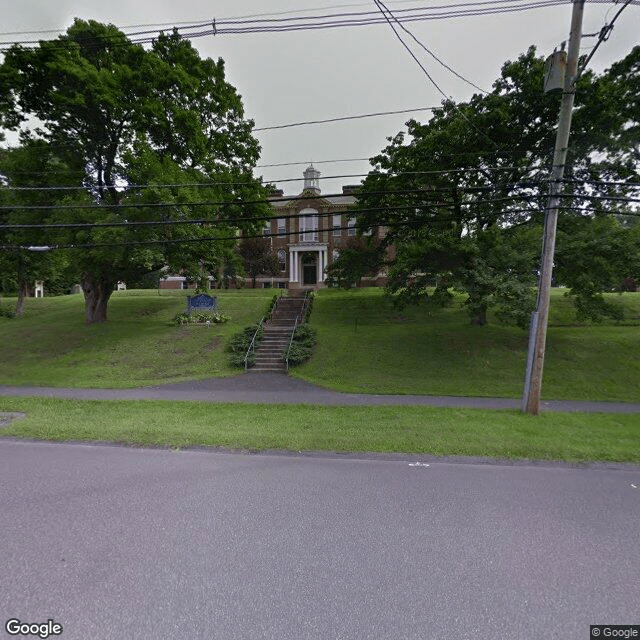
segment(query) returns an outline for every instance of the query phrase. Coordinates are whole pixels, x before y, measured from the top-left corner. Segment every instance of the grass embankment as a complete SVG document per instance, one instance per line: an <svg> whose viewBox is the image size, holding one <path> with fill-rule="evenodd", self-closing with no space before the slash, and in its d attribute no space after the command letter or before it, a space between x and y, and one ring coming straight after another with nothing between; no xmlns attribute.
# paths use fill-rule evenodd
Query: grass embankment
<svg viewBox="0 0 640 640"><path fill-rule="evenodd" d="M318 332L318 343L313 359L293 371L293 375L335 390L370 393L519 397L522 393L528 336L527 330L497 324L492 317L485 327L471 326L460 297L449 308L443 309L426 305L399 310L377 289L321 290L314 303L311 324ZM625 307L625 321L618 323L608 322L598 325L576 323L574 307L561 290L555 290L552 297L543 386L543 398L640 402L640 293L611 294L609 298Z"/></svg>
<svg viewBox="0 0 640 640"><path fill-rule="evenodd" d="M71 387L127 388L229 375L238 371L229 366L225 348L234 333L258 320L266 310L268 303L274 294L273 290L214 291L220 311L232 318L229 322L208 327L195 325L177 326L171 322L173 317L186 308L186 294L193 292L141 290L114 293L109 304L109 322L102 324L85 325L84 320L84 299L79 295L27 299L25 315L22 319L0 318L0 384Z"/></svg>
<svg viewBox="0 0 640 640"><path fill-rule="evenodd" d="M61 399L1 398L1 410L26 412L27 416L0 432L9 436L54 440L98 440L139 445L183 447L197 445L208 445L251 450L267 449L390 452L442 455L482 456L509 459L521 458L554 460L640 462L640 434L638 415L552 413L535 417L514 411L494 411L421 407L340 407L228 404L155 401L78 401Z"/></svg>

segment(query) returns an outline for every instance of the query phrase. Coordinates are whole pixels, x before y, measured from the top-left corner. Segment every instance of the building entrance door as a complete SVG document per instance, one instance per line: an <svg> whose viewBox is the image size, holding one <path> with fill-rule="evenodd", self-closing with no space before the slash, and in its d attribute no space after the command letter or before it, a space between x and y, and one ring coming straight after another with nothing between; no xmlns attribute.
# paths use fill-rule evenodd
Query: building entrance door
<svg viewBox="0 0 640 640"><path fill-rule="evenodd" d="M313 285L317 284L317 275L316 264L303 264L303 285Z"/></svg>

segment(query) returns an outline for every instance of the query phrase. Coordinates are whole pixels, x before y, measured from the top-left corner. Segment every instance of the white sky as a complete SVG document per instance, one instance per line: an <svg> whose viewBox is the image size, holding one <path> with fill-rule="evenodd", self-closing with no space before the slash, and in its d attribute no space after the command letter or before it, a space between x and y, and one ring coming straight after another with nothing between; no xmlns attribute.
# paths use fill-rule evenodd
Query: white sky
<svg viewBox="0 0 640 640"><path fill-rule="evenodd" d="M439 105L442 98L386 24L369 26L283 33L208 36L192 41L202 56L225 59L227 79L242 96L247 116L254 119L257 127L351 115ZM571 4L515 13L406 23L408 29L447 64L479 86L489 89L505 60L514 59L534 43L540 55L547 55L569 35ZM353 7L360 0L272 0L268 4L259 0L219 0L215 4L197 0L55 0L24 0L2 4L2 33L51 29L65 31L75 17L113 23L120 27L143 24L175 23L326 7L326 12L375 10L374 1ZM255 133L262 146L261 164L315 161L323 176L367 173L368 161L325 163L319 161L336 159L369 158L386 146L386 138L399 132L408 118L427 119L426 112L282 129ZM627 54L640 39L640 5L629 5L616 22L609 40L602 44L589 66L599 72ZM445 93L457 100L467 100L475 91L439 65L415 45L411 47ZM583 33L598 32L620 7L610 3L586 2ZM258 169L269 180L301 177L304 165ZM453 4L454 0L386 0L389 9ZM357 177L320 181L323 193L338 191L342 185L359 181ZM20 35L0 35L1 41L23 40L46 36ZM279 183L286 193L299 193L302 183ZM583 50L589 51L595 43L595 38L583 39Z"/></svg>

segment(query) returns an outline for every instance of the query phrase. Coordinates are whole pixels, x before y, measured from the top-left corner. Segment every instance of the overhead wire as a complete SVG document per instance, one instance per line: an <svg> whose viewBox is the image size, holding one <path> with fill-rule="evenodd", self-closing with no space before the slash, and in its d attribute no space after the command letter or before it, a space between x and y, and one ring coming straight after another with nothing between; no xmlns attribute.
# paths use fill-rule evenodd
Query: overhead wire
<svg viewBox="0 0 640 640"><path fill-rule="evenodd" d="M232 34L263 33L321 29L382 24L386 21L375 11L352 12L347 12L274 18L222 19L212 19L189 23L166 23L167 28L171 28L184 38L196 38ZM479 2L445 4L434 7L417 7L395 10L399 14L398 21L405 22L447 19L471 16L478 16L523 11L567 4L572 0L486 0ZM123 33L132 43L147 44L156 39L160 32L156 28ZM40 40L0 41L0 51L4 51L15 44L36 46ZM631 4L640 4L640 0L629 0ZM116 42L121 37L114 34L113 38Z"/></svg>
<svg viewBox="0 0 640 640"><path fill-rule="evenodd" d="M574 85L580 77L600 45L608 39L613 29L614 24L624 9L630 5L632 0L626 0L616 13L612 20L604 25L598 35L598 40L590 52L585 59L580 65L576 73L576 76L574 80Z"/></svg>
<svg viewBox="0 0 640 640"><path fill-rule="evenodd" d="M252 132L271 130L282 129L306 125L321 124L343 121L361 119L373 117L410 113L422 111L431 111L442 107L438 106L430 106L428 107L423 107L390 111L378 112L348 116L342 116L325 119L297 122L285 124L254 128Z"/></svg>
<svg viewBox="0 0 640 640"><path fill-rule="evenodd" d="M420 62L411 49L404 41L398 32L390 18L397 22L397 20L392 12L386 6L382 0L374 0L376 5L393 31L396 37L425 74L431 83L444 98L447 104L453 106L457 111L472 128L483 136L497 149L499 146L483 131L479 129L468 119L464 112L455 102L451 97L447 95L433 78L422 63Z"/></svg>
<svg viewBox="0 0 640 640"><path fill-rule="evenodd" d="M466 207L485 206L503 202L544 200L545 194L529 194L520 193L501 197L478 200L463 200L459 202L447 201L427 201L402 205L389 204L378 207L360 207L346 210L305 213L299 212L293 215L284 215L278 212L271 215L244 217L182 219L176 220L146 220L142 221L128 220L101 222L72 222L14 223L0 224L0 231L6 231L28 229L88 229L155 226L208 225L226 226L244 223L266 222L285 219L328 218L334 215L351 215L355 217L374 212L416 211L422 209L444 209L456 206ZM582 201L604 201L616 203L640 203L640 198L633 198L614 196L601 196L582 194L559 194L560 198ZM57 210L68 207L29 206L20 208L30 210L53 209ZM127 208L148 209L150 205L127 205L119 208ZM419 191L405 190L401 192L391 192L387 195L402 195ZM165 203L156 203L155 207L187 206ZM100 208L82 205L74 208L86 210ZM625 212L624 215L640 215L640 212ZM198 204L207 205L212 203L190 203L188 207ZM511 211L505 210L500 215L508 215ZM583 208L573 206L570 210L580 210ZM422 191L425 196L429 193Z"/></svg>
<svg viewBox="0 0 640 640"><path fill-rule="evenodd" d="M217 23L223 25L228 22L266 18L274 16L285 16L298 13L313 13L324 12L328 10L370 6L369 2L353 3L298 9L291 9L284 11L253 14L219 19ZM484 8L493 5L497 10L501 6L509 5L509 7L520 5L525 9L530 8L532 4L526 0L475 0L470 2L459 2L430 7L425 7L419 10L428 10L436 12L450 10L465 10L473 7ZM198 20L180 21L126 25L118 27L122 30L128 29L153 28L160 29L178 26L182 27L195 24L199 26L212 25L212 18ZM44 33L57 34L64 30L60 29L11 31L7 32L0 32L0 36L38 34ZM418 0L394 0L394 5L400 4L414 3ZM588 0L592 3L604 3L611 4L611 0ZM556 0L553 4L569 4L572 0ZM415 10L419 8L405 10L394 9L398 12ZM635 0L630 4L640 4L639 0ZM327 14L320 14L319 18Z"/></svg>
<svg viewBox="0 0 640 640"><path fill-rule="evenodd" d="M235 241L239 239L237 235L230 236L207 236L196 238L176 238L149 240L125 241L106 243L75 243L44 245L34 245L28 246L24 244L15 245L5 244L0 245L0 250L9 251L21 250L38 251L36 252L65 249L81 249L110 248L131 246L189 244L210 242ZM323 229L308 229L290 231L248 234L241 236L245 238L259 238L288 237L323 231L329 232L340 230L352 231L358 227L348 226L342 226ZM520 213L542 213L543 210L517 209L505 211L505 215ZM443 222L448 226L451 222L450 217L432 218L430 222ZM560 209L579 211L596 211L593 209L578 209L571 207L560 207ZM626 212L618 215L640 216L640 212ZM398 223L393 229L401 228L404 223ZM412 225L412 221L406 221L403 226Z"/></svg>
<svg viewBox="0 0 640 640"><path fill-rule="evenodd" d="M457 72L441 59L423 43L400 21L398 23L399 27L413 39L418 45L441 65L457 77L476 89L478 89L481 93L488 94L488 92L480 87ZM394 20L396 15L392 14L390 15L394 15ZM381 4L386 7L381 1Z"/></svg>
<svg viewBox="0 0 640 640"><path fill-rule="evenodd" d="M264 184L292 182L302 182L303 176L293 178L269 179L256 179L252 182L217 182L171 183L158 183L114 185L114 188L124 190L155 188L206 187L225 187L250 186L256 182ZM373 173L381 176L388 177L396 177L408 175L442 175L466 173L485 171L504 171L518 169L524 171L539 169L535 166L526 167L514 166L490 166L477 168L429 170L425 171L408 171L389 173ZM84 186L53 185L29 186L16 187L8 185L9 186L0 186L0 191L66 191L91 190ZM342 174L319 176L319 180L354 178L368 177L370 173ZM346 195L343 193L336 193L332 194L322 194L322 197L334 197ZM299 196L292 195L287 197L294 199Z"/></svg>

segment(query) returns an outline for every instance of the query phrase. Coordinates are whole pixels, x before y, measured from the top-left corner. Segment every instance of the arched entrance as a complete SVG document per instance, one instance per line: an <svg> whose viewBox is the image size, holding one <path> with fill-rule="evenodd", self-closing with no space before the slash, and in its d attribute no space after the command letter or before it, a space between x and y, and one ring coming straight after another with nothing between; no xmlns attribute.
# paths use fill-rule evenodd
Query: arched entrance
<svg viewBox="0 0 640 640"><path fill-rule="evenodd" d="M317 264L317 253L313 252L314 253L305 253L301 256L302 268L302 284L308 286L314 286L318 283Z"/></svg>

